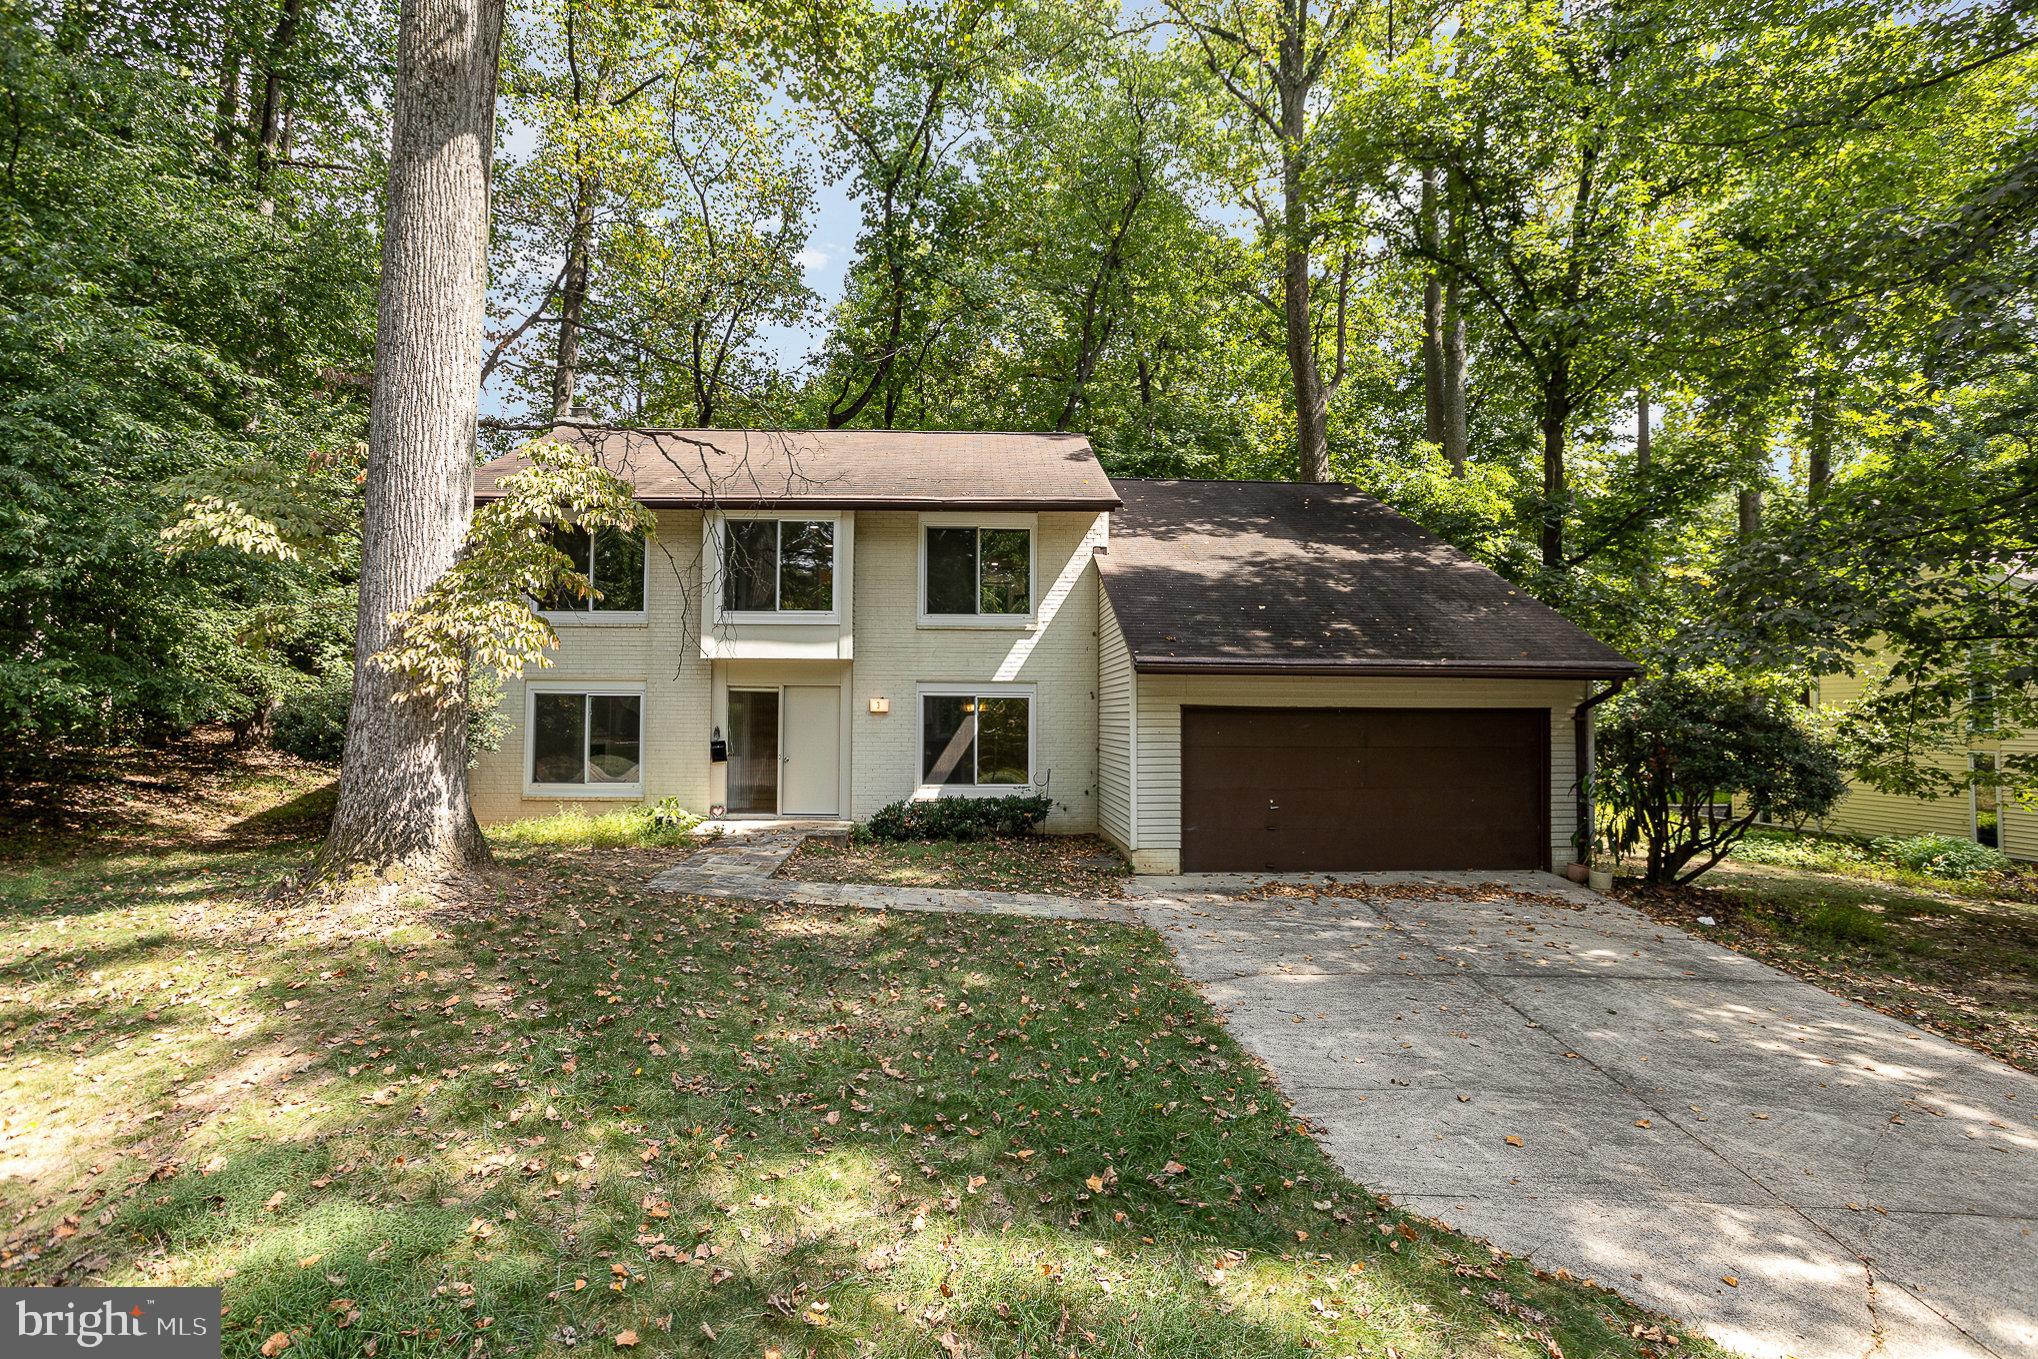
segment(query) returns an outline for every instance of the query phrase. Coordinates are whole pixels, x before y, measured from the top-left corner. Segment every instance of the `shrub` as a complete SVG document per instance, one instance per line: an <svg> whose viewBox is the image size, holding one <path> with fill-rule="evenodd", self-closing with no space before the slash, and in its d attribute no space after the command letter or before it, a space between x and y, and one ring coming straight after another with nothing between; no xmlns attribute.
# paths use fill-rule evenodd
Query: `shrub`
<svg viewBox="0 0 2038 1359"><path fill-rule="evenodd" d="M1612 702L1599 734L1600 768L1597 793L1612 810L1610 836L1622 854L1641 847L1646 853L1646 878L1649 883L1689 882L1715 865L1761 819L1792 821L1826 812L1844 789L1840 763L1831 747L1798 722L1786 703L1748 683L1724 677L1674 674L1643 681Z"/></svg>
<svg viewBox="0 0 2038 1359"><path fill-rule="evenodd" d="M275 747L305 760L322 763L338 763L343 751L348 711L351 699L351 673L343 672L323 677L314 687L284 698L276 714L271 739Z"/></svg>
<svg viewBox="0 0 2038 1359"><path fill-rule="evenodd" d="M1753 831L1733 848L1733 856L1737 861L1802 869L1832 871L1868 862L1868 856L1858 844L1842 839Z"/></svg>
<svg viewBox="0 0 2038 1359"><path fill-rule="evenodd" d="M574 805L547 817L527 819L490 828L492 839L511 845L562 848L612 848L667 847L690 843L701 818L680 807L676 799L667 798L656 803L593 813Z"/></svg>
<svg viewBox="0 0 2038 1359"><path fill-rule="evenodd" d="M1969 878L2008 870L2012 865L2010 858L1998 850L1968 839L1928 834L1905 837L1887 837L1873 841L1869 850L1875 857L1917 873L1949 879Z"/></svg>
<svg viewBox="0 0 2038 1359"><path fill-rule="evenodd" d="M1013 795L993 798L959 797L901 801L882 807L870 817L864 829L877 840L969 840L1034 833L1054 805L1049 797L1036 795Z"/></svg>

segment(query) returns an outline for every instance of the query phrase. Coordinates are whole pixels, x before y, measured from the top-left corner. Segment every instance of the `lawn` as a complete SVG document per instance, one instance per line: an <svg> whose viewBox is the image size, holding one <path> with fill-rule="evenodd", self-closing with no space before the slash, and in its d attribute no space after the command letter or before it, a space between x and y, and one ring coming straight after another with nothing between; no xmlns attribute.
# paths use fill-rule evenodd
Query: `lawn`
<svg viewBox="0 0 2038 1359"><path fill-rule="evenodd" d="M1037 892L1084 898L1121 897L1129 866L1110 845L1096 836L1035 836L958 842L889 842L866 839L809 839L781 869L781 875L799 880Z"/></svg>
<svg viewBox="0 0 2038 1359"><path fill-rule="evenodd" d="M1836 993L1971 1046L2024 1070L2038 1072L2038 905L2021 893L1993 898L1972 882L1929 885L1915 876L1902 883L1770 864L1749 864L1730 859L1691 886L1649 889L1623 879L1616 895L1660 920L1712 937ZM1702 914L1715 918L1712 928L1693 923Z"/></svg>
<svg viewBox="0 0 2038 1359"><path fill-rule="evenodd" d="M315 822L263 808L316 805L317 770L283 767L251 781L221 776L84 835L13 837L0 864L0 1144L0 1283L223 1283L229 1356L466 1356L639 1352L664 1355L1526 1356L1713 1352L1594 1287L1549 1276L1382 1205L1334 1170L1147 932L1127 926L734 905L646 894L642 882L675 851L500 843L500 865L451 890L370 908L297 905L266 890L304 858Z"/></svg>

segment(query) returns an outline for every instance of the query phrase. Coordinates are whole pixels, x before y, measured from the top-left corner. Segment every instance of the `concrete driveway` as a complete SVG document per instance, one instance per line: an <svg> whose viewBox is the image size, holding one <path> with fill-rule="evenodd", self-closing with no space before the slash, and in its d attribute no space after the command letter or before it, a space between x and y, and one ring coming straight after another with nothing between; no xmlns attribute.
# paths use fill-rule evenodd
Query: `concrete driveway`
<svg viewBox="0 0 2038 1359"><path fill-rule="evenodd" d="M1478 879L1563 900L1473 899L1468 877L1384 875L1362 879L1378 897L1226 901L1236 879L1135 879L1139 914L1163 935L1242 1043L1271 1067L1300 1114L1322 1125L1326 1150L1358 1182L1550 1269L1568 1266L1752 1355L1920 1357L2038 1355L2038 1080L1551 877L1522 873Z"/></svg>

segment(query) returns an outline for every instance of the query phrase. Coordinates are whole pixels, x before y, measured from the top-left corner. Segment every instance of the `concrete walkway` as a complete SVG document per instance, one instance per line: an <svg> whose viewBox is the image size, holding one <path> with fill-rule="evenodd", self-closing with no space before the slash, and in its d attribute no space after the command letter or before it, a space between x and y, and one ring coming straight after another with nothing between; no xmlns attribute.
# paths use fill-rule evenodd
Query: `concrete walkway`
<svg viewBox="0 0 2038 1359"><path fill-rule="evenodd" d="M796 824L723 822L721 838L651 879L651 889L701 897L919 912L1016 915L1040 918L1095 920L1129 923L1134 919L1126 903L1076 899L1036 893L798 881L773 876L807 836L832 827Z"/></svg>
<svg viewBox="0 0 2038 1359"><path fill-rule="evenodd" d="M1369 899L1226 900L1248 880L1134 879L1138 915L1161 932L1244 1045L1267 1063L1340 1165L1359 1182L1549 1268L1568 1267L1694 1325L1749 1355L1828 1359L2036 1355L2038 1335L2038 1080L1549 876L1523 873L1505 885L1555 900L1509 898L1447 874L1368 877Z"/></svg>

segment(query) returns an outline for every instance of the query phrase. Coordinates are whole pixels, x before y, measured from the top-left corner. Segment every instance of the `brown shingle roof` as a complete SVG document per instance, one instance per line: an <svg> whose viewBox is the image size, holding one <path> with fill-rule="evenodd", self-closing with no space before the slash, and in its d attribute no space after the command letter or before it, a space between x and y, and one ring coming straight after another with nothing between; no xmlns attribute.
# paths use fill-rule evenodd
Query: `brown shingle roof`
<svg viewBox="0 0 2038 1359"><path fill-rule="evenodd" d="M786 506L914 509L958 505L987 510L1112 509L1120 502L1085 437L1077 434L890 431L621 430L567 425L554 430L553 438L592 449L603 465L634 483L639 501L655 507L715 505L733 508ZM494 498L498 479L529 464L520 451L488 462L475 472L476 498Z"/></svg>
<svg viewBox="0 0 2038 1359"><path fill-rule="evenodd" d="M1112 519L1109 551L1099 558L1105 588L1138 670L1149 672L1342 673L1587 677L1629 675L1640 668L1503 578L1363 493L1342 485L1220 481L1120 480L1115 482L1124 506Z"/></svg>

